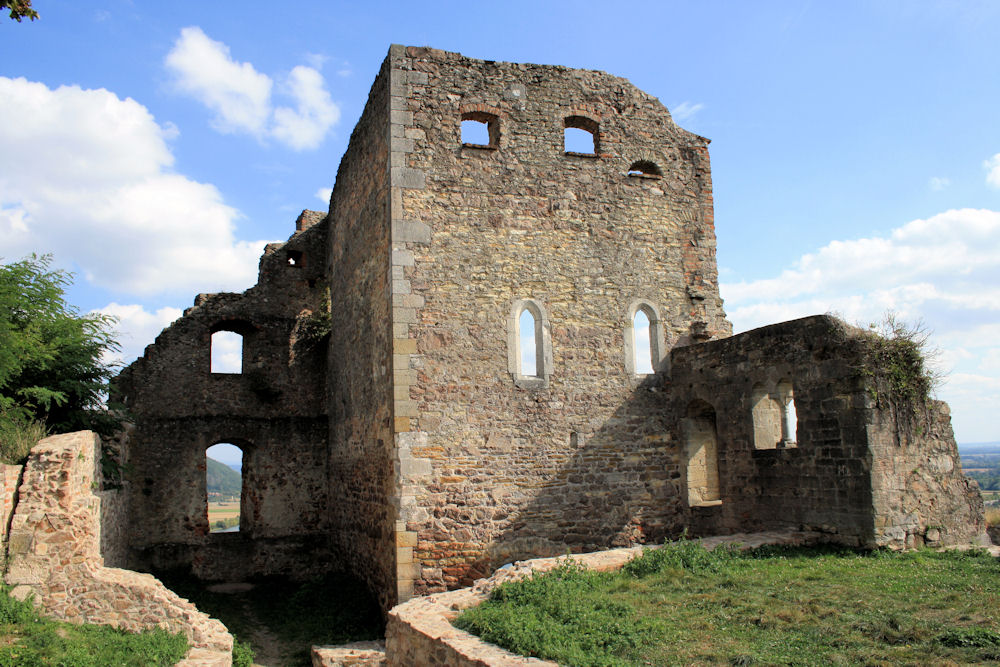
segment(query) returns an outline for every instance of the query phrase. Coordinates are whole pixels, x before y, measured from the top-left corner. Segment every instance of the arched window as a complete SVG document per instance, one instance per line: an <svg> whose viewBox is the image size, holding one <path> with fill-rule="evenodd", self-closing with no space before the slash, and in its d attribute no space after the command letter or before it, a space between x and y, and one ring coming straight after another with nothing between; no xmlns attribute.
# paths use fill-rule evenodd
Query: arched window
<svg viewBox="0 0 1000 667"><path fill-rule="evenodd" d="M659 178L663 175L660 169L654 162L647 160L639 160L632 163L627 173L631 177L638 177Z"/></svg>
<svg viewBox="0 0 1000 667"><path fill-rule="evenodd" d="M469 111L461 114L461 142L464 147L473 148L498 148L500 136L498 116L484 111Z"/></svg>
<svg viewBox="0 0 1000 667"><path fill-rule="evenodd" d="M794 399L794 393L791 381L787 379L783 379L778 382L777 387L778 402L780 406L781 437L779 443L779 447L795 447L797 443L797 416Z"/></svg>
<svg viewBox="0 0 1000 667"><path fill-rule="evenodd" d="M239 532L240 528L243 491L243 467L244 463L243 450L232 443L218 443L206 449L206 512L210 533L227 532Z"/></svg>
<svg viewBox="0 0 1000 667"><path fill-rule="evenodd" d="M508 368L516 385L522 388L535 389L547 387L552 371L552 355L550 337L550 328L547 313L541 303L533 299L521 299L513 303L508 320Z"/></svg>
<svg viewBox="0 0 1000 667"><path fill-rule="evenodd" d="M537 365L536 361L537 351L536 337L537 333L536 321L529 308L525 308L521 313L518 321L520 353L520 368L522 375L527 376L537 377Z"/></svg>
<svg viewBox="0 0 1000 667"><path fill-rule="evenodd" d="M772 449L796 446L797 434L797 420L792 382L787 379L782 379L770 390L760 383L753 385L751 400L754 442L755 449Z"/></svg>
<svg viewBox="0 0 1000 667"><path fill-rule="evenodd" d="M664 334L660 315L654 304L641 299L632 301L628 308L624 330L625 360L626 371L633 376L644 376L662 370L665 347Z"/></svg>
<svg viewBox="0 0 1000 667"><path fill-rule="evenodd" d="M566 154L582 156L595 156L599 154L600 148L600 138L598 122L584 116L569 116L564 119L564 150Z"/></svg>
<svg viewBox="0 0 1000 667"><path fill-rule="evenodd" d="M718 463L718 447L715 409L705 401L695 400L689 404L686 415L681 424L682 434L685 442L687 461L688 506L701 506L721 504L720 481Z"/></svg>
<svg viewBox="0 0 1000 667"><path fill-rule="evenodd" d="M244 337L238 332L227 330L220 330L213 333L211 337L211 372L223 374L241 374L243 370L243 363Z"/></svg>

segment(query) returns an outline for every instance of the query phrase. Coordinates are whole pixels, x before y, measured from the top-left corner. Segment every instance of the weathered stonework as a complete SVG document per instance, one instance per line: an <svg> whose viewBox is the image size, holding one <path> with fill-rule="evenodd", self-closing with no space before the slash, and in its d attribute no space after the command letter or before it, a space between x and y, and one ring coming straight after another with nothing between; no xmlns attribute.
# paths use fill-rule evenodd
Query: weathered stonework
<svg viewBox="0 0 1000 667"><path fill-rule="evenodd" d="M7 543L9 561L5 579L18 597L31 594L42 612L55 618L73 622L111 625L134 632L159 626L171 632L183 632L193 649L182 664L191 667L228 666L231 662L232 638L222 624L198 611L194 605L170 591L151 575L105 566L101 553L102 533L102 503L107 494L101 491L98 467L99 439L94 433L87 431L47 437L32 449L27 463ZM125 518L117 515L110 522L123 523Z"/></svg>
<svg viewBox="0 0 1000 667"><path fill-rule="evenodd" d="M386 610L411 596L464 586L514 560L658 541L687 529L696 534L808 528L850 544L943 544L968 540L982 532L982 501L961 475L946 413L936 410L926 434L898 445L886 416L869 400L845 326L829 317L808 318L733 337L718 293L708 140L679 128L661 103L622 79L601 72L478 60L428 48L391 46L340 165L328 213L305 212L288 244L267 247L258 285L245 293L201 296L120 378L119 390L137 420L129 441L129 513L140 529L130 537L129 562L137 567L187 566L205 579L346 568L365 579ZM205 515L204 452L220 440L245 446L244 525L238 535L209 535ZM243 375L219 376L208 371L209 336L226 326L245 335ZM330 295L330 336L320 346L299 346L304 324ZM641 372L635 314L648 318L653 373ZM591 132L594 152L566 151L565 129ZM462 140L463 121L485 125L486 144ZM527 311L537 328L522 341L519 319ZM535 348L535 370L521 358L522 345ZM236 560L239 573L216 565Z"/></svg>
<svg viewBox="0 0 1000 667"><path fill-rule="evenodd" d="M831 540L859 546L908 546L957 544L976 541L984 531L982 501L976 485L962 474L946 406L939 402L929 406L924 431L900 438L890 412L877 408L863 373L857 330L830 316L817 316L766 327L721 340L673 351L674 413L682 416L690 403L697 401L713 406L718 442L717 464L722 503L690 507L689 525L699 534L724 534L736 531L791 527L826 532ZM797 438L791 447L755 447L754 387L775 387L783 380L792 384L797 415Z"/></svg>
<svg viewBox="0 0 1000 667"><path fill-rule="evenodd" d="M129 493L128 566L141 570L186 567L204 579L236 579L256 574L291 574L305 578L330 568L326 523L328 484L328 420L326 414L326 337L308 338L312 317L329 309L329 286L326 280L326 224L324 215L305 210L297 222L297 230L287 243L269 245L261 259L259 284L243 294L204 294L146 350L146 354L118 376L114 393L138 419L123 446ZM242 447L244 486L239 533L211 534L206 516L205 449L222 441ZM211 334L228 329L243 336L243 366L241 374L210 373Z"/></svg>

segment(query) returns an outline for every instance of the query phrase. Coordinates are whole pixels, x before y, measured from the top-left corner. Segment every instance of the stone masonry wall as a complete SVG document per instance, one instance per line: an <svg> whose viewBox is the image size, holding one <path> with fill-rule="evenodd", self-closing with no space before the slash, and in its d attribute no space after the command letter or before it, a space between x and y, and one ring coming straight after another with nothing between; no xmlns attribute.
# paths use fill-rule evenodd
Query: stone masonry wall
<svg viewBox="0 0 1000 667"><path fill-rule="evenodd" d="M667 410L665 366L658 375L636 375L626 358L635 304L641 301L657 314L662 358L671 346L730 333L717 291L711 181L706 140L677 127L662 104L622 79L594 71L476 60L432 49L392 47L393 296L396 440L400 463L401 536L416 547L396 557L412 557L416 593L464 585L513 559L656 540L681 528L680 461ZM551 374L546 381L516 382L509 369L512 308L521 299L534 300L547 314ZM583 117L598 125L599 142L596 155L565 153L563 139L565 119ZM495 142L488 146L463 145L460 126L463 117L493 118ZM641 160L661 173L628 174Z"/></svg>
<svg viewBox="0 0 1000 667"><path fill-rule="evenodd" d="M960 459L952 431L948 406L942 402L934 402L920 420L920 431L908 434L901 431L888 411L874 411L869 433L874 462L872 472L873 499L875 511L875 545L894 548L906 548L971 543L980 538L986 531L983 500L976 483L965 477L961 470Z"/></svg>
<svg viewBox="0 0 1000 667"><path fill-rule="evenodd" d="M386 611L397 602L394 493L392 387L393 374L390 300L389 78L387 61L373 84L369 101L352 135L350 145L340 164L330 206L329 277L333 299L331 336L329 350L329 514L330 538L339 563L365 580Z"/></svg>
<svg viewBox="0 0 1000 667"><path fill-rule="evenodd" d="M326 537L327 477L326 336L308 337L319 314L329 308L329 290L325 280L327 227L324 214L305 211L298 219L295 234L284 244L270 244L261 258L258 285L241 294L198 295L194 306L161 333L143 356L119 375L114 390L136 419L128 444L127 476L131 530L129 565L136 569L187 568L205 579L239 579L257 574L291 574L305 578L332 568ZM210 534L207 520L205 479L206 449L219 442L233 443L243 450L243 486L240 531L234 534ZM242 373L211 373L211 336L218 330L230 330L243 335Z"/></svg>
<svg viewBox="0 0 1000 667"><path fill-rule="evenodd" d="M961 473L947 412L935 407L929 431L901 446L896 443L888 414L874 405L863 378L855 330L832 316L816 316L765 327L718 341L677 349L672 356L675 413L680 424L687 408L694 400L712 406L717 430L717 460L721 502L691 507L689 523L696 534L723 534L740 530L797 529L823 531L834 541L863 546L915 544L925 539L940 544L968 542L982 531L982 502ZM774 439L758 442L753 399L763 389L773 393L785 383L793 389L796 421L794 444L776 447Z"/></svg>
<svg viewBox="0 0 1000 667"><path fill-rule="evenodd" d="M864 387L847 352L847 327L833 317L819 316L773 325L721 340L675 350L672 357L676 413L681 418L692 401L700 400L714 408L718 440L717 458L721 504L691 508L691 529L698 534L723 534L736 531L797 527L830 532L832 538L852 544L867 543L872 533L871 456L867 448ZM774 388L782 379L792 382L797 420L797 447L775 448L774 442L755 443L752 397L755 387Z"/></svg>
<svg viewBox="0 0 1000 667"><path fill-rule="evenodd" d="M43 613L62 620L111 625L133 631L160 626L172 632L184 632L200 659L184 664L229 665L232 638L221 623L200 612L190 603L178 597L150 575L104 566L101 551L101 499L95 488L98 484L99 439L93 432L84 431L45 438L33 449L26 466L8 542L9 559L6 582L14 587L14 594L22 597L30 592Z"/></svg>

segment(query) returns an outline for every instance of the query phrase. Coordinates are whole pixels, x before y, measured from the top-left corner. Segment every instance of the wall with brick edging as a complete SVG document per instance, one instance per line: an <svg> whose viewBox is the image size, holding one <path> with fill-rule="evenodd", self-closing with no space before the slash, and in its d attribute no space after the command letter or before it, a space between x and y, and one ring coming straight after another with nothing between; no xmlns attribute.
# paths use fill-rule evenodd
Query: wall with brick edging
<svg viewBox="0 0 1000 667"><path fill-rule="evenodd" d="M542 666L557 667L557 663L515 655L454 627L451 623L464 609L477 605L488 598L492 590L502 583L521 579L537 572L549 571L569 557L588 568L603 571L615 570L640 554L644 547L632 547L592 553L528 560L500 569L488 578L477 581L472 587L415 598L390 610L386 634L386 649L383 663L376 654L369 654L369 662L313 662L316 666L335 667L342 665L385 665L389 667L491 667ZM815 543L821 540L821 533L785 531L744 534L707 538L700 541L709 549L725 544L736 544L743 548L752 548L768 544L799 545Z"/></svg>
<svg viewBox="0 0 1000 667"><path fill-rule="evenodd" d="M171 632L182 632L193 647L181 665L188 667L230 667L233 639L222 623L197 610L193 604L177 596L151 575L105 566L101 551L102 518L98 468L100 440L94 432L83 431L44 438L32 449L24 471L8 539L8 569L4 578L18 598L32 595L41 612L51 617L72 622L110 625L134 632L160 626Z"/></svg>

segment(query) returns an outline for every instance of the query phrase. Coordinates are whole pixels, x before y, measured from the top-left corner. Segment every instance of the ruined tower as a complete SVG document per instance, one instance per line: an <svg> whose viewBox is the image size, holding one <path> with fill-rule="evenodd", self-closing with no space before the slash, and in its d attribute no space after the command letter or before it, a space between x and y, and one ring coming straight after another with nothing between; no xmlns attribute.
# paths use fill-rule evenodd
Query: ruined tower
<svg viewBox="0 0 1000 667"><path fill-rule="evenodd" d="M347 569L365 578L385 608L411 595L465 585L511 560L659 540L687 529L704 533L770 528L819 528L841 543L870 544L959 541L977 532L975 500L961 477L949 424L938 412L926 438L901 442L867 393L850 330L829 317L808 318L732 337L718 292L708 140L677 127L664 105L623 79L598 71L478 60L433 49L392 46L339 167L328 213L305 213L289 243L267 247L258 285L242 295L204 295L121 376L120 390L137 419L131 446L131 510L141 523L129 551L136 567L189 566L205 578L230 576L218 558L239 555L241 574ZM204 506L204 448L223 440L245 446L243 511L250 517L237 536L208 534ZM244 373L224 376L209 371L208 338L221 328L243 335ZM575 132L585 145L568 143Z"/></svg>

